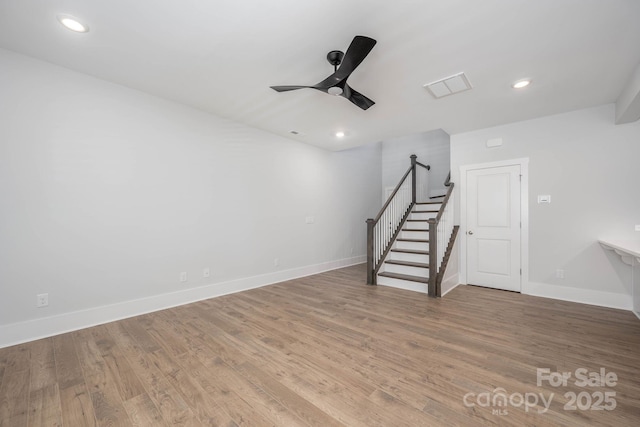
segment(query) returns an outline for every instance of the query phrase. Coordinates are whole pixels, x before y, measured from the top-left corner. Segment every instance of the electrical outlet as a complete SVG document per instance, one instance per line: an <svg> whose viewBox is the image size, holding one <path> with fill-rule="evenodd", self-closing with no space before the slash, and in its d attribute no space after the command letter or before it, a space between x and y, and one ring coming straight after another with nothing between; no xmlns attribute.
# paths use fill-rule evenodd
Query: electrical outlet
<svg viewBox="0 0 640 427"><path fill-rule="evenodd" d="M307 216L305 219L305 223L307 224L311 224L315 222L315 220L314 216Z"/></svg>
<svg viewBox="0 0 640 427"><path fill-rule="evenodd" d="M274 266L277 267L279 266L279 260L280 259L276 258L274 260Z"/></svg>
<svg viewBox="0 0 640 427"><path fill-rule="evenodd" d="M187 272L181 272L180 275L180 279L179 277L180 282L187 282L188 278Z"/></svg>
<svg viewBox="0 0 640 427"><path fill-rule="evenodd" d="M640 225L635 225L635 230L636 232L640 232Z"/></svg>
<svg viewBox="0 0 640 427"><path fill-rule="evenodd" d="M206 278L210 277L210 267L209 269L208 267L203 269L203 278Z"/></svg>
<svg viewBox="0 0 640 427"><path fill-rule="evenodd" d="M42 294L38 294L37 297L37 307L44 307L48 306L48 293L44 293Z"/></svg>
<svg viewBox="0 0 640 427"><path fill-rule="evenodd" d="M556 272L556 278L563 279L564 279L564 270L562 269L557 269Z"/></svg>
<svg viewBox="0 0 640 427"><path fill-rule="evenodd" d="M354 250L352 247L350 250L350 254L353 255L354 254Z"/></svg>

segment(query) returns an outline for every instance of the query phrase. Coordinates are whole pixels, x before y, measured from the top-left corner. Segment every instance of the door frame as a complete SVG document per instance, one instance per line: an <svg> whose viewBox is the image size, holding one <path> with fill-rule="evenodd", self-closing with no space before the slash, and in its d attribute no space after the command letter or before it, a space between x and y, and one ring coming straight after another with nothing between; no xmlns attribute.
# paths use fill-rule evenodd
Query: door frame
<svg viewBox="0 0 640 427"><path fill-rule="evenodd" d="M520 262L522 270L520 292L524 294L528 293L529 283L529 200L528 192L529 182L529 169L528 171L529 158L519 158L493 162L464 165L460 165L460 181L459 185L460 189L460 228L459 232L461 236L465 236L467 232L467 188L466 184L468 171L479 169L488 169L506 166L512 166L519 165L521 176L520 207L521 219L521 239ZM463 237L460 242L460 283L467 284L467 247L466 238Z"/></svg>

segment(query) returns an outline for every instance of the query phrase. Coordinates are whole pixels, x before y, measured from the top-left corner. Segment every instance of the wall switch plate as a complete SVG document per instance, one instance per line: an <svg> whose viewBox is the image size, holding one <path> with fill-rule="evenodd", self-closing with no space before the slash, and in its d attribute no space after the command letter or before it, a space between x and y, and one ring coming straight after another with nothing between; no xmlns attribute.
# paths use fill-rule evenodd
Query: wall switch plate
<svg viewBox="0 0 640 427"><path fill-rule="evenodd" d="M42 294L38 294L37 297L37 307L44 307L48 306L48 293L44 293Z"/></svg>
<svg viewBox="0 0 640 427"><path fill-rule="evenodd" d="M274 265L275 267L279 266L279 260L280 259L276 258L274 260Z"/></svg>
<svg viewBox="0 0 640 427"><path fill-rule="evenodd" d="M635 230L636 232L640 232L640 225L635 225Z"/></svg>
<svg viewBox="0 0 640 427"><path fill-rule="evenodd" d="M208 267L203 269L203 278L206 278L210 277L210 267L209 269Z"/></svg>
<svg viewBox="0 0 640 427"><path fill-rule="evenodd" d="M179 277L180 282L187 282L188 278L187 272L181 272L180 275L180 279Z"/></svg>
<svg viewBox="0 0 640 427"><path fill-rule="evenodd" d="M315 218L312 216L307 216L305 219L305 223L307 224L311 224L315 222Z"/></svg>
<svg viewBox="0 0 640 427"><path fill-rule="evenodd" d="M562 269L557 269L556 272L556 278L563 279L564 279L564 270Z"/></svg>
<svg viewBox="0 0 640 427"><path fill-rule="evenodd" d="M549 195L538 195L538 196L537 200L539 204L542 203L551 203L551 196Z"/></svg>

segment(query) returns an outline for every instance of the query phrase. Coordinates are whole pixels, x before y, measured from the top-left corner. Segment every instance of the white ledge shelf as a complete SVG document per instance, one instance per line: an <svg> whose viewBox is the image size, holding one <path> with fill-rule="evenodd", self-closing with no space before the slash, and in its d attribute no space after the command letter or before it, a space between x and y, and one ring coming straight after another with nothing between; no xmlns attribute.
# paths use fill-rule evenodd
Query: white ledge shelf
<svg viewBox="0 0 640 427"><path fill-rule="evenodd" d="M599 242L605 249L614 251L616 253L621 257L623 262L629 265L634 266L640 264L640 240L599 240Z"/></svg>
<svg viewBox="0 0 640 427"><path fill-rule="evenodd" d="M640 240L599 240L599 242L604 249L613 251L620 256L623 262L631 266L631 286L632 308L633 313L640 319L640 280L634 277L634 272L636 266L640 265Z"/></svg>

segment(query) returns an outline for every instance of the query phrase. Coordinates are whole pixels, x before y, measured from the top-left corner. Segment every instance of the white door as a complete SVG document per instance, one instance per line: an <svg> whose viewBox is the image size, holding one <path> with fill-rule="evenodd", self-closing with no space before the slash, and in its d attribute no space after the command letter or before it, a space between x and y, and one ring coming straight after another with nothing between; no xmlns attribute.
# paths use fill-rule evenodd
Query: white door
<svg viewBox="0 0 640 427"><path fill-rule="evenodd" d="M466 236L467 260L467 284L477 285L519 292L521 288L521 256L520 165L476 169L467 171L467 198L466 202L467 212L467 232Z"/></svg>

